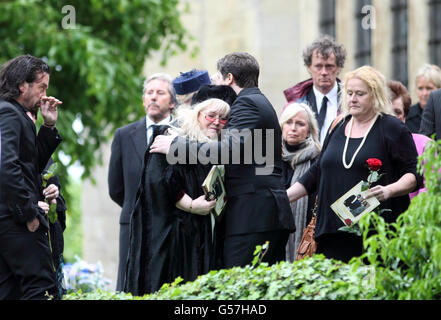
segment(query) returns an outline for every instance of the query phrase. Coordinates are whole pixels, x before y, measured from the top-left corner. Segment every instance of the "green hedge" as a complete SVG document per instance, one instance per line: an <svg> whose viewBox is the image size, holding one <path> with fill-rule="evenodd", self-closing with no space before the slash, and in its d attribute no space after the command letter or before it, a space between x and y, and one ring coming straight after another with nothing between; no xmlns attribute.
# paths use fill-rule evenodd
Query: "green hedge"
<svg viewBox="0 0 441 320"><path fill-rule="evenodd" d="M293 299L365 299L375 295L375 288L372 281L373 273L365 266L357 268L334 260L325 259L323 255L317 255L312 258L308 258L294 263L282 262L268 267L265 262L254 268L251 266L213 271L205 275L198 277L195 281L181 284L179 277L173 284L166 284L156 293L139 297L134 297L130 294L114 293L102 291L97 291L90 293L84 293L78 292L69 295L65 298L71 300L84 299L142 299L149 300L153 299L182 300L204 300L208 299L229 300L247 299L251 300L262 299L268 300Z"/></svg>
<svg viewBox="0 0 441 320"><path fill-rule="evenodd" d="M388 226L381 217L373 213L365 216L360 221L360 227L364 238L365 252L361 257L354 258L347 264L338 261L326 259L319 255L292 263L284 262L271 266L256 263L252 266L215 271L199 277L193 282L181 284L179 278L173 284L166 284L156 293L139 297L121 293L98 291L87 293L78 292L67 295L65 299L73 300L82 299L143 299L147 300L156 299L215 299L224 300L248 299L252 300L263 299L331 299L441 299L441 157L436 156L441 153L441 139L431 145L420 160L425 162L419 169L425 171L425 184L428 190L413 199L407 211L401 215L396 223ZM374 235L368 237L368 231L375 231Z"/></svg>

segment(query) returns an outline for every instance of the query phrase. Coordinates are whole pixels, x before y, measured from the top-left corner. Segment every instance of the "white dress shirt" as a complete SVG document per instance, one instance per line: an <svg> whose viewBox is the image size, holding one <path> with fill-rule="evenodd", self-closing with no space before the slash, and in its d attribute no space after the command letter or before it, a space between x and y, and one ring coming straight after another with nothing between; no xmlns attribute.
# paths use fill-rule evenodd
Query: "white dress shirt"
<svg viewBox="0 0 441 320"><path fill-rule="evenodd" d="M322 101L324 96L328 97L326 116L324 121L322 130L320 131L320 135L319 139L322 146L327 132L334 119L336 118L338 110L338 98L337 100L338 92L338 85L336 81L334 86L325 96L317 89L313 85L313 89L316 100L317 108L317 114L321 113L320 112Z"/></svg>
<svg viewBox="0 0 441 320"><path fill-rule="evenodd" d="M147 116L146 117L146 126L147 130L146 134L147 138L147 144L149 144L151 137L153 133L153 125L166 125L170 123L172 119L171 115L169 116L157 123L156 123Z"/></svg>

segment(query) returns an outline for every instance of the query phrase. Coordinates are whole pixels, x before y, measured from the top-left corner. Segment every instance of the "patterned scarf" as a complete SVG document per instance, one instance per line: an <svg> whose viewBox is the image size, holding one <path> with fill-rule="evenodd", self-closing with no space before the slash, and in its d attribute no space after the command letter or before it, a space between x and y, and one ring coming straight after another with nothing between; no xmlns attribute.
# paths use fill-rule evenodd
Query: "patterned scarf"
<svg viewBox="0 0 441 320"><path fill-rule="evenodd" d="M311 137L309 137L299 144L293 147L287 145L284 140L282 144L283 155L283 160L289 162L294 171L293 176L291 181L291 185L295 183L309 168L314 160L318 157L320 152ZM302 237L303 231L306 226L308 205L308 196L305 196L290 204L296 228L295 232L290 234L286 248L286 260L291 261L295 261L297 248Z"/></svg>

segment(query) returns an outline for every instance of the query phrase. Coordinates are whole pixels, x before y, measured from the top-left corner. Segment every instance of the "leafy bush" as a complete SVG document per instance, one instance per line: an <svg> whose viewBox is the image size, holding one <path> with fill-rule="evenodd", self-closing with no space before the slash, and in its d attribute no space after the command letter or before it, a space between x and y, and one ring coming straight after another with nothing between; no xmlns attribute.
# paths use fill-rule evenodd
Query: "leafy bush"
<svg viewBox="0 0 441 320"><path fill-rule="evenodd" d="M268 300L297 299L327 299L332 300L357 299L441 299L441 157L437 157L441 152L441 139L431 145L420 160L425 159L420 167L425 173L427 191L413 198L408 210L400 216L396 223L389 225L379 216L374 213L364 216L360 221L360 229L364 238L365 253L360 257L354 258L347 264L318 255L293 263L283 262L270 266L264 263L258 265L259 255L255 259L252 266L214 271L199 277L195 281L182 284L182 279L178 278L171 284L165 284L158 292L140 297L134 297L129 294L100 291L89 293L78 292L65 296L69 300L84 299L168 299L172 300L189 299L209 299L230 300L247 299L251 300L264 299Z"/></svg>
<svg viewBox="0 0 441 320"><path fill-rule="evenodd" d="M106 299L185 300L209 300L213 299L224 300L230 300L247 299L252 300L263 299L267 300L318 299L364 299L368 296L374 296L376 291L371 280L373 274L367 266L356 268L338 261L326 259L323 255L314 255L316 256L292 263L284 261L269 267L265 262L256 267L248 266L242 268L238 267L216 271L198 277L195 281L181 284L182 279L178 278L171 284L164 284L162 288L154 294L137 297L123 293L112 293L101 291L89 293L77 292L66 296L65 299L72 300Z"/></svg>
<svg viewBox="0 0 441 320"><path fill-rule="evenodd" d="M148 299L213 299L228 300L247 299L251 300L262 299L266 300L321 299L362 299L366 297L366 293L373 289L373 286L369 286L370 280L370 273L367 267L355 269L349 265L333 260L325 259L324 255L318 255L295 263L283 262L270 266L264 263L255 268L248 266L242 268L236 267L228 270L212 271L208 275L202 276L193 282L184 284L180 286L178 281L170 285L163 286L157 293L150 295Z"/></svg>
<svg viewBox="0 0 441 320"><path fill-rule="evenodd" d="M420 169L424 174L427 191L413 198L407 211L400 215L395 224L387 225L381 217L374 215L367 215L360 221L362 229L364 229L364 243L366 247L366 252L364 256L376 270L375 284L384 299L441 299L441 293L441 157L437 156L441 153L441 139L430 145L420 159ZM375 226L376 234L367 238L368 231L372 229L371 225Z"/></svg>

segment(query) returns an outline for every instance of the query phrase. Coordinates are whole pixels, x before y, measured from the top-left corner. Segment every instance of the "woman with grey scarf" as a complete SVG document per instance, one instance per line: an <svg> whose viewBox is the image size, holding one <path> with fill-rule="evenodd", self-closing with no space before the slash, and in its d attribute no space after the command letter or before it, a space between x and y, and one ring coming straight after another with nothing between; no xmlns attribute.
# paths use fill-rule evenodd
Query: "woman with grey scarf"
<svg viewBox="0 0 441 320"><path fill-rule="evenodd" d="M282 129L283 177L286 189L296 182L309 168L314 161L318 158L321 148L318 136L318 126L313 112L307 104L301 103L290 103L284 110L280 117L279 122ZM290 204L296 227L296 231L290 235L286 248L286 260L291 261L295 261L297 248L302 237L303 231L311 219L315 196L304 197Z"/></svg>

